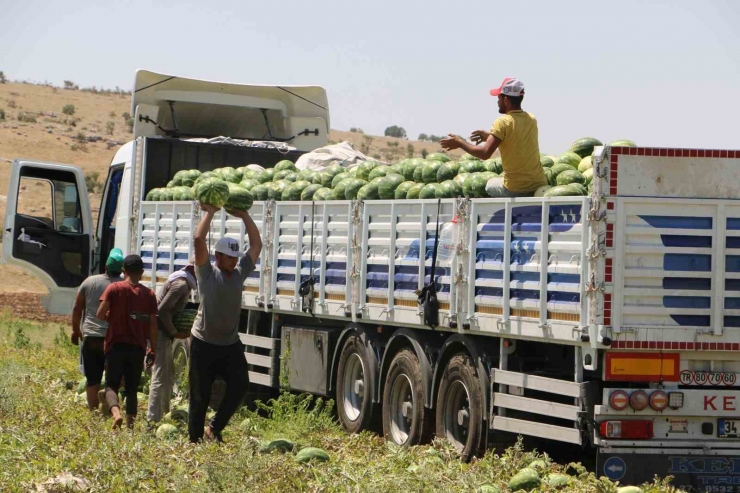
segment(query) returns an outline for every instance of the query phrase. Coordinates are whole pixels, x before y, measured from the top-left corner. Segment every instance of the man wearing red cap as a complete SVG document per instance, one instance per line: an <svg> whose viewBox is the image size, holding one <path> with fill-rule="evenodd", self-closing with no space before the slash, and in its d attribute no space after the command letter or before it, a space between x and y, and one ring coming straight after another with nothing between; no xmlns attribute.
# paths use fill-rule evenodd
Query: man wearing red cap
<svg viewBox="0 0 740 493"><path fill-rule="evenodd" d="M503 115L495 121L490 131L480 130L471 133L471 139L478 145L470 144L457 135L451 134L439 142L445 150L462 149L471 155L484 160L490 158L497 149L501 152L503 177L490 179L485 188L490 197L514 197L531 196L540 187L548 184L540 162L537 121L533 115L522 110L521 105L524 95L524 84L516 78L505 78L500 87L491 90L490 95L498 97L498 111Z"/></svg>

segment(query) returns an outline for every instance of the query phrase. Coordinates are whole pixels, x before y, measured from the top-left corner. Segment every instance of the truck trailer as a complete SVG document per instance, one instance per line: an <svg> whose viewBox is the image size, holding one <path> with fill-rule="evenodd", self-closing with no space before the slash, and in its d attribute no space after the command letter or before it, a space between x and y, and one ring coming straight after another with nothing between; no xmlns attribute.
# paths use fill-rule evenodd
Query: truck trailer
<svg viewBox="0 0 740 493"><path fill-rule="evenodd" d="M736 199L740 168L740 151L604 146L595 148L593 193L589 196L480 199L255 202L249 211L261 232L263 247L256 269L243 285L241 335L251 384L306 392L336 399L338 419L349 432L363 431L379 418L386 439L402 447L424 443L434 435L447 439L466 460L493 444L520 435L581 446L596 458L597 473L629 485L671 474L677 487L705 491L740 491L740 350L740 203ZM43 281L50 293L42 300L49 313L70 314L77 287L89 275L102 272L109 251L115 247L145 259L144 283L157 291L172 272L184 266L193 252L193 235L201 213L197 201L150 202L145 199L151 189L165 186L177 171L258 164L266 168L327 145L330 120L326 93L321 87L256 86L203 81L138 70L132 95L133 140L119 148L111 162L97 222L93 224L84 175L78 167L20 159L13 161L3 237L3 262L24 267ZM230 235L248 249L243 223L223 210L213 220L209 242ZM439 299L439 326L426 326L417 291L434 281ZM453 254L439 259L432 273L436 231L448 223L454 228ZM23 194L50 193L52 217L42 217L23 206ZM173 350L186 356L187 348L180 341Z"/></svg>

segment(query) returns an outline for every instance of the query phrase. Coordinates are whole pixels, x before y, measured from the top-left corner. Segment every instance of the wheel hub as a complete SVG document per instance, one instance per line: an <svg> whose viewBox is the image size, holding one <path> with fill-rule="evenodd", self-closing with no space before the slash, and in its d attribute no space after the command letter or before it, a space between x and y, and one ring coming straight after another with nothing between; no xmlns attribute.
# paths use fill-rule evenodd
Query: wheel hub
<svg viewBox="0 0 740 493"><path fill-rule="evenodd" d="M408 376L404 374L401 374L396 376L391 385L390 414L391 418L390 437L396 445L404 445L408 440L413 422L413 403L414 397L412 384Z"/></svg>
<svg viewBox="0 0 740 493"><path fill-rule="evenodd" d="M462 409L458 411L457 417L457 421L459 426L467 428L468 427L469 417L469 413L467 409Z"/></svg>
<svg viewBox="0 0 740 493"><path fill-rule="evenodd" d="M444 401L443 409L439 410L443 413L443 421L446 439L460 452L464 449L468 438L468 432L470 424L470 399L468 390L465 385L461 380L455 380L449 384Z"/></svg>
<svg viewBox="0 0 740 493"><path fill-rule="evenodd" d="M357 420L361 416L364 397L364 368L362 360L358 354L354 352L347 360L345 367L344 376L342 380L342 405L347 419L353 422Z"/></svg>

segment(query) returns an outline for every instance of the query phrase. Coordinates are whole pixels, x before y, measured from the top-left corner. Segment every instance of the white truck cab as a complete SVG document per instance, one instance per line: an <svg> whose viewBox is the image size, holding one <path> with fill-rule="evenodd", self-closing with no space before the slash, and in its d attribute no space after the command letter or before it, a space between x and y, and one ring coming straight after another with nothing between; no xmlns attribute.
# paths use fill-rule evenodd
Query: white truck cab
<svg viewBox="0 0 740 493"><path fill-rule="evenodd" d="M70 314L77 288L88 275L102 272L105 257L112 248L119 247L126 254L136 252L131 243L131 233L139 217L134 213L146 190L180 168L212 168L236 164L243 166L252 162L268 164L285 156L294 159L301 154L326 145L330 126L326 90L317 86L273 86L224 83L186 78L137 70L132 95L131 112L134 116L133 140L120 147L113 158L105 185L97 225L93 222L84 173L76 166L42 162L31 159L17 159L13 162L8 193L2 247L2 262L26 269L40 279L48 289L49 295L42 298L45 309L54 314ZM206 141L217 137L233 145L202 151ZM34 207L42 197L45 208Z"/></svg>

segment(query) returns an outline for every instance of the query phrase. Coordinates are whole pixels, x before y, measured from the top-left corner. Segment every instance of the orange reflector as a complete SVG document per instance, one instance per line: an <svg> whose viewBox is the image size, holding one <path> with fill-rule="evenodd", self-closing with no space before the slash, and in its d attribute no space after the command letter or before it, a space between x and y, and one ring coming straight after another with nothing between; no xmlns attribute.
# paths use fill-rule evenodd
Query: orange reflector
<svg viewBox="0 0 740 493"><path fill-rule="evenodd" d="M679 381L680 367L680 356L676 353L638 353L616 352L607 352L606 357L605 379L615 381L633 381L646 382Z"/></svg>

